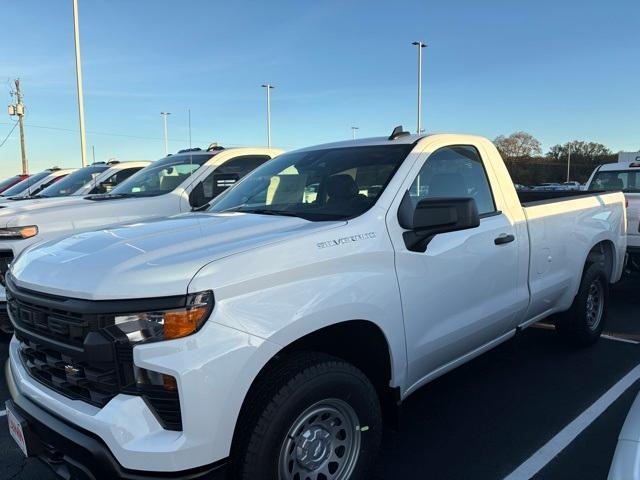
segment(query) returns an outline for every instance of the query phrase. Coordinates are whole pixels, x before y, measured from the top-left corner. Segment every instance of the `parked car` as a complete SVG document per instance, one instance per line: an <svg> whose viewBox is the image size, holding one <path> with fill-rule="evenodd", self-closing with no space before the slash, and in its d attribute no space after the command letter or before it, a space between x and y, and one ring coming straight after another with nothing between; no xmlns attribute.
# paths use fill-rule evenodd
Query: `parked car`
<svg viewBox="0 0 640 480"><path fill-rule="evenodd" d="M409 135L396 128L391 136L316 146L285 154L259 167L201 211L80 234L34 246L15 259L7 276L9 311L16 330L6 374L12 399L7 403L9 426L22 449L60 468L69 463L108 478L217 478L227 469L234 479L362 479L376 457L384 419L391 420L399 404L426 383L515 335L520 330L552 314L559 314L556 328L563 338L576 345L589 345L598 339L606 316L609 284L620 279L626 247L624 197L619 193L573 192L573 196L560 201L549 192L517 192L498 152L490 140L468 135Z"/></svg>
<svg viewBox="0 0 640 480"><path fill-rule="evenodd" d="M86 195L110 193L115 187L139 171L153 163L153 161L143 160L141 161L114 161L106 162L107 168L72 194L74 196L82 196Z"/></svg>
<svg viewBox="0 0 640 480"><path fill-rule="evenodd" d="M559 191L567 189L562 185L558 183L554 183L552 182L550 183L542 183L533 187L534 192L535 191Z"/></svg>
<svg viewBox="0 0 640 480"><path fill-rule="evenodd" d="M29 177L29 175L23 174L19 174L0 181L0 194L6 190L10 188L24 180Z"/></svg>
<svg viewBox="0 0 640 480"><path fill-rule="evenodd" d="M582 189L582 185L580 182L576 181L568 181L568 182L561 183L563 187L568 190L580 190Z"/></svg>
<svg viewBox="0 0 640 480"><path fill-rule="evenodd" d="M640 395L637 395L628 413L618 438L617 444L608 475L607 480L623 480L636 479L638 476L638 465L640 465Z"/></svg>
<svg viewBox="0 0 640 480"><path fill-rule="evenodd" d="M119 184L108 193L83 196L54 201L32 200L28 202L13 202L12 208L0 209L0 331L10 332L11 328L7 316L4 296L3 277L9 264L26 248L35 243L82 231L150 218L163 217L201 207L254 168L280 153L280 150L263 148L224 149L188 151L169 156L154 162Z"/></svg>
<svg viewBox="0 0 640 480"><path fill-rule="evenodd" d="M57 167L54 167L30 176L21 182L7 189L0 194L0 204L27 197L34 196L46 188L60 180L77 169L70 168L66 169L62 169Z"/></svg>
<svg viewBox="0 0 640 480"><path fill-rule="evenodd" d="M624 193L627 204L627 248L629 256L628 265L629 270L634 273L640 273L640 162L609 163L599 166L595 169L586 185L586 191L620 191Z"/></svg>
<svg viewBox="0 0 640 480"><path fill-rule="evenodd" d="M97 162L85 167L78 169L35 194L28 196L13 197L9 199L21 202L20 207L41 204L43 200L49 201L54 200L59 201L69 197L99 193L107 193L115 186L151 163L150 161L116 162Z"/></svg>
<svg viewBox="0 0 640 480"><path fill-rule="evenodd" d="M35 196L37 198L42 198L46 199L73 195L74 196L102 193L108 193L117 185L151 163L150 161L120 162L114 160L109 162L97 162L76 171L55 184L48 187Z"/></svg>

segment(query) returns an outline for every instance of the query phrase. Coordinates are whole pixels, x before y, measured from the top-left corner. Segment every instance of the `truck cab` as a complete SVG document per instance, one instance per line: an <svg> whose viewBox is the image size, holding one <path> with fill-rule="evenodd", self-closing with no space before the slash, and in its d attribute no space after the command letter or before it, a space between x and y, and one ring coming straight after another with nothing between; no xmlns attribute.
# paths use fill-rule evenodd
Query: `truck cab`
<svg viewBox="0 0 640 480"><path fill-rule="evenodd" d="M590 191L617 192L623 192L627 203L627 249L629 256L628 269L635 274L640 273L640 159L628 162L621 162L601 165L595 169L586 185L586 189Z"/></svg>

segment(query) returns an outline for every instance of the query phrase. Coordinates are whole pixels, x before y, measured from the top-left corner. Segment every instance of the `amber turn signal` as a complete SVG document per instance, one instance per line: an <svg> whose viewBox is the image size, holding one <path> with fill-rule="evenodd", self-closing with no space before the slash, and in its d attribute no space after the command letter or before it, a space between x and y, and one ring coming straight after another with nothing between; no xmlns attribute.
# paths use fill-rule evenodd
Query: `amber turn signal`
<svg viewBox="0 0 640 480"><path fill-rule="evenodd" d="M166 340L184 337L193 333L199 328L207 315L208 309L205 305L184 310L178 311L169 311L164 313L164 339Z"/></svg>

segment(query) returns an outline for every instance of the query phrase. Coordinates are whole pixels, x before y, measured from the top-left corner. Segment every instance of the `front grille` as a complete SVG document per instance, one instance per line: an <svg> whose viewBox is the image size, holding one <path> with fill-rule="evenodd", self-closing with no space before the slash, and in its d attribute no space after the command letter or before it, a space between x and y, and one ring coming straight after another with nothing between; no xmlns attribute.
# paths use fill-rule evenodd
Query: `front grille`
<svg viewBox="0 0 640 480"><path fill-rule="evenodd" d="M141 396L154 412L165 429L182 430L179 396L177 391L167 391L159 387L137 384L134 373L133 348L126 336L114 324L114 314L85 314L64 309L65 299L28 292L28 295L17 295L18 289L8 281L7 296L7 308L16 331L16 337L20 342L20 355L24 366L34 379L68 398L80 400L101 408L119 393Z"/></svg>
<svg viewBox="0 0 640 480"><path fill-rule="evenodd" d="M5 285L5 276L8 270L10 265L14 258L14 255L12 251L0 251L0 284Z"/></svg>
<svg viewBox="0 0 640 480"><path fill-rule="evenodd" d="M64 354L54 349L45 347L27 339L23 339L20 351L23 363L26 368L33 377L53 389L62 393L71 398L80 399L99 407L104 406L112 398L119 393L119 386L118 377L112 363L80 362L76 361L73 356Z"/></svg>

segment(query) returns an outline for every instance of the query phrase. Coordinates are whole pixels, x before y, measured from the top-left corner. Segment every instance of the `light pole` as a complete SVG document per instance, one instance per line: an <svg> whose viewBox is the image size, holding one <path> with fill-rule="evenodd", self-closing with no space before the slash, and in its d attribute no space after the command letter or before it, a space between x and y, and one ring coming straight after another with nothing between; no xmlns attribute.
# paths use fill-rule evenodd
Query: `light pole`
<svg viewBox="0 0 640 480"><path fill-rule="evenodd" d="M274 87L269 84L263 84L262 87L266 89L267 95L267 133L268 147L271 148L271 96L270 92Z"/></svg>
<svg viewBox="0 0 640 480"><path fill-rule="evenodd" d="M416 46L418 51L418 73L417 114L417 132L419 135L422 131L422 49L426 47L426 44L420 41L413 41L412 45Z"/></svg>
<svg viewBox="0 0 640 480"><path fill-rule="evenodd" d="M161 116L163 117L164 129L164 140L165 156L169 155L168 154L168 139L167 120L167 116L171 114L170 112L160 112Z"/></svg>
<svg viewBox="0 0 640 480"><path fill-rule="evenodd" d="M570 173L571 153L571 142L569 142L568 145L568 152L567 171L567 184L570 180Z"/></svg>
<svg viewBox="0 0 640 480"><path fill-rule="evenodd" d="M75 49L76 67L77 89L79 116L82 165L87 166L86 153L86 141L85 134L84 111L83 90L82 73L80 47L78 12L78 7L77 0L73 0L73 11L74 29Z"/></svg>
<svg viewBox="0 0 640 480"><path fill-rule="evenodd" d="M359 130L359 127L355 126L353 126L351 127L352 133L352 139L355 140L356 138L356 130Z"/></svg>

